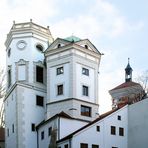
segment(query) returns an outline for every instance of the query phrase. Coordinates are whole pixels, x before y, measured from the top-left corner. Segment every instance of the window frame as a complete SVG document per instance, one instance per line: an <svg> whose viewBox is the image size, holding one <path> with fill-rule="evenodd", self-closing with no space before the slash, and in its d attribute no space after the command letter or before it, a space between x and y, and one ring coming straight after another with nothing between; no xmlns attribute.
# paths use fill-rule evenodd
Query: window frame
<svg viewBox="0 0 148 148"><path fill-rule="evenodd" d="M42 131L41 134L41 140L44 140L44 131Z"/></svg>
<svg viewBox="0 0 148 148"><path fill-rule="evenodd" d="M64 94L64 85L63 84L59 84L58 86L57 84L57 96L60 96ZM61 87L61 88L60 89L60 87Z"/></svg>
<svg viewBox="0 0 148 148"><path fill-rule="evenodd" d="M111 135L116 135L116 127L115 126L111 126Z"/></svg>
<svg viewBox="0 0 148 148"><path fill-rule="evenodd" d="M36 82L41 83L43 84L44 82L44 67L37 65L36 66ZM39 69L40 69L40 70L39 71ZM41 70L43 71L40 71Z"/></svg>
<svg viewBox="0 0 148 148"><path fill-rule="evenodd" d="M34 132L35 132L36 128L35 130L35 123L32 123L31 126L31 131Z"/></svg>
<svg viewBox="0 0 148 148"><path fill-rule="evenodd" d="M64 74L64 67L62 65L60 68L59 66L56 70L56 75L59 75Z"/></svg>
<svg viewBox="0 0 148 148"><path fill-rule="evenodd" d="M44 107L44 97L39 95L36 95L36 105L42 107Z"/></svg>
<svg viewBox="0 0 148 148"><path fill-rule="evenodd" d="M89 76L89 69L82 67L82 74L88 76Z"/></svg>
<svg viewBox="0 0 148 148"><path fill-rule="evenodd" d="M80 148L88 148L88 143L80 143Z"/></svg>
<svg viewBox="0 0 148 148"><path fill-rule="evenodd" d="M119 128L119 136L124 136L124 128L120 127Z"/></svg>
<svg viewBox="0 0 148 148"><path fill-rule="evenodd" d="M82 105L81 106L81 114L82 116L91 117L92 112L91 114L92 111L92 108L88 106ZM87 110L88 108L88 112Z"/></svg>
<svg viewBox="0 0 148 148"><path fill-rule="evenodd" d="M89 97L89 87L85 85L82 85L82 95L86 97Z"/></svg>

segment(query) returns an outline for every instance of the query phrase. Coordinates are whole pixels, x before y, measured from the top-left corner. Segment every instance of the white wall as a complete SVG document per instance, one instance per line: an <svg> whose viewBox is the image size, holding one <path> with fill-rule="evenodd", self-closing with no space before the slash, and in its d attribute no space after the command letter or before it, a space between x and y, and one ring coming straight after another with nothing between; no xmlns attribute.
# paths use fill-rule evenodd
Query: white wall
<svg viewBox="0 0 148 148"><path fill-rule="evenodd" d="M131 148L146 148L148 145L148 141L147 137L148 133L148 111L147 113L148 107L148 98L145 99L140 101L136 103L129 106L129 108L128 113L129 111L128 117L129 125L128 134L129 132L128 147Z"/></svg>
<svg viewBox="0 0 148 148"><path fill-rule="evenodd" d="M95 88L95 69L92 68L82 64L76 63L76 87L75 85L76 89L76 98L82 99L82 100L95 103L95 95L94 90L98 91ZM88 86L88 96L84 96L82 93L82 87L83 85ZM87 76L83 74L82 73L82 68L85 68L89 70L89 76Z"/></svg>
<svg viewBox="0 0 148 148"><path fill-rule="evenodd" d="M80 148L80 143L86 143L88 144L88 148L91 148L93 143L94 144L99 145L100 148L109 148L114 147L123 148L127 148L128 129L127 124L127 106L115 112L101 120L93 124L87 128L74 135L71 142L72 146L71 148ZM125 128L124 129L124 136L119 136L119 130L118 132L119 127ZM115 126L116 128L116 135L111 135L111 126ZM68 141L63 141L62 143L57 146L63 146ZM96 131L96 126L100 126L100 132ZM117 120L117 116L119 115L121 116L121 120Z"/></svg>

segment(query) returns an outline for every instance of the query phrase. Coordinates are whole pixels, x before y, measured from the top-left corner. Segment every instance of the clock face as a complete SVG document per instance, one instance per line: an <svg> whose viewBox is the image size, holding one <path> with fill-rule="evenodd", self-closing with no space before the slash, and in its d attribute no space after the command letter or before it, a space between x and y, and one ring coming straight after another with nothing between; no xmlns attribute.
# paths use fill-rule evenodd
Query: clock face
<svg viewBox="0 0 148 148"><path fill-rule="evenodd" d="M18 41L17 46L19 49L24 49L26 47L27 43L25 41L21 40L22 41Z"/></svg>

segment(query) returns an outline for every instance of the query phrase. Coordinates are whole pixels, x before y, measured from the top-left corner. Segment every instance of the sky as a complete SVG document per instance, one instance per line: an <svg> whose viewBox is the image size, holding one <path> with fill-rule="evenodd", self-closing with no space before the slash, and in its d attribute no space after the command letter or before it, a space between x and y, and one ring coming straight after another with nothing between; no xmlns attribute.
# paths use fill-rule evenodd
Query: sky
<svg viewBox="0 0 148 148"><path fill-rule="evenodd" d="M42 26L50 26L50 30L55 40L58 37L64 38L72 35L72 34L82 39L89 39L96 47L100 52L104 54L101 59L100 67L99 84L99 97L100 113L106 112L111 109L111 98L108 92L111 89L125 81L125 77L124 70L127 64L128 58L130 58L130 64L133 69L133 79L135 78L148 69L147 61L148 53L148 10L147 8L148 4L148 0L103 0L27 0L23 1L19 0L1 0L0 7L0 66L5 68L5 48L4 44L6 37L9 32L14 20L16 23L29 22L31 18L35 24L36 23Z"/></svg>

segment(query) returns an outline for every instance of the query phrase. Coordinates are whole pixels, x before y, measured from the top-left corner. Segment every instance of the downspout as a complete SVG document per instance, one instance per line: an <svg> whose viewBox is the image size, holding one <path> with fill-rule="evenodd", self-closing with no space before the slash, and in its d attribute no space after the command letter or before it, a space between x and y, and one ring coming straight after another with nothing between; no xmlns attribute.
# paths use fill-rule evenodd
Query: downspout
<svg viewBox="0 0 148 148"><path fill-rule="evenodd" d="M69 148L72 148L72 139L70 137L69 142Z"/></svg>
<svg viewBox="0 0 148 148"><path fill-rule="evenodd" d="M37 148L39 148L39 144L38 135L38 128L37 130Z"/></svg>
<svg viewBox="0 0 148 148"><path fill-rule="evenodd" d="M60 116L58 119L58 141L60 138Z"/></svg>

